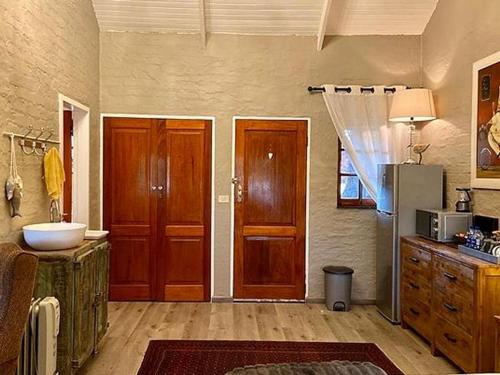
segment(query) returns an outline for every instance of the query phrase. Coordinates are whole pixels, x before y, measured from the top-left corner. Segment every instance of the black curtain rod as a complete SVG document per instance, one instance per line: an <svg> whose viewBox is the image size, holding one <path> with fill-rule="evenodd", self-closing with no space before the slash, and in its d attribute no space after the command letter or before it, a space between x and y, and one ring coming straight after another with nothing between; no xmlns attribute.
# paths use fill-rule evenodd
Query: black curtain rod
<svg viewBox="0 0 500 375"><path fill-rule="evenodd" d="M311 93L322 92L326 92L326 89L323 87L317 87L309 86L307 90ZM351 87L335 87L335 92L345 92L349 93L352 91ZM361 87L361 93L365 92L369 92L374 93L375 91L374 87ZM397 88L389 87L385 87L384 89L384 93L391 92L391 93L395 93L396 89Z"/></svg>

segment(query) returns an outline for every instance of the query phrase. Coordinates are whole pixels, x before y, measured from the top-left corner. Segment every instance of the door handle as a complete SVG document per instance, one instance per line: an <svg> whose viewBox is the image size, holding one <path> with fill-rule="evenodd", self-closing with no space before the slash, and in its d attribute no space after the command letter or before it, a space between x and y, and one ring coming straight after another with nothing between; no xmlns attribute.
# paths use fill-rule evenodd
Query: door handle
<svg viewBox="0 0 500 375"><path fill-rule="evenodd" d="M409 285L413 288L419 290L420 288L418 285L412 282L410 282Z"/></svg>
<svg viewBox="0 0 500 375"><path fill-rule="evenodd" d="M443 275L447 278L452 281L454 281L458 278L456 276L447 272L444 272Z"/></svg>
<svg viewBox="0 0 500 375"><path fill-rule="evenodd" d="M161 192L164 188L164 186L160 185L158 187L159 192L160 190Z"/></svg>
<svg viewBox="0 0 500 375"><path fill-rule="evenodd" d="M241 179L239 177L236 177L232 178L232 183L234 184L235 188L236 192L235 190L236 201L239 203L243 202L243 188L241 183Z"/></svg>
<svg viewBox="0 0 500 375"><path fill-rule="evenodd" d="M152 191L156 191L157 190L157 186L152 185L154 186L151 187Z"/></svg>
<svg viewBox="0 0 500 375"><path fill-rule="evenodd" d="M412 308L409 309L414 315L419 316L420 314L416 309Z"/></svg>
<svg viewBox="0 0 500 375"><path fill-rule="evenodd" d="M458 310L458 308L450 304L446 303L444 303L443 306L451 312L457 312Z"/></svg>
<svg viewBox="0 0 500 375"><path fill-rule="evenodd" d="M444 336L447 340L453 343L455 343L459 340L453 336L447 333L445 333Z"/></svg>

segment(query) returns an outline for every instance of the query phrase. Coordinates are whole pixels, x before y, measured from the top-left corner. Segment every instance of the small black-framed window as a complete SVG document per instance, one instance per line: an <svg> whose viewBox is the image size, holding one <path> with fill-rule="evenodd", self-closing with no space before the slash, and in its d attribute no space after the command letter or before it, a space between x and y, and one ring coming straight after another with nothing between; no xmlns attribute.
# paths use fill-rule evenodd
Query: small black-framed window
<svg viewBox="0 0 500 375"><path fill-rule="evenodd" d="M338 151L338 162L337 197L337 207L342 208L375 208L376 204L367 191L355 171L349 155L342 145L342 144L339 138Z"/></svg>

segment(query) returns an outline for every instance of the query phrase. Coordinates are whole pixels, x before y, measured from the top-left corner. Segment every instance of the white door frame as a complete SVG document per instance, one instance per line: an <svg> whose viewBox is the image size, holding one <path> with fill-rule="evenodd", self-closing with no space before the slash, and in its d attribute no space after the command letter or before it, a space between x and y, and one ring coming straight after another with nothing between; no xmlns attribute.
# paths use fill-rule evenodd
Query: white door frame
<svg viewBox="0 0 500 375"><path fill-rule="evenodd" d="M309 253L310 249L309 244L309 210L310 188L310 148L311 118L307 117L270 117L248 116L233 116L232 123L232 153L231 158L232 170L231 175L233 179L235 176L235 162L236 130L236 120L290 120L307 121L307 159L306 182L306 217L305 240L305 298L308 299L309 289ZM231 184L231 189L230 232L230 297L234 299L234 189Z"/></svg>
<svg viewBox="0 0 500 375"><path fill-rule="evenodd" d="M214 293L214 264L215 218L215 156L216 146L215 142L216 124L216 120L215 116L193 116L157 115L132 114L114 113L101 113L100 120L100 163L100 195L101 199L100 206L100 227L102 230L103 224L103 192L104 188L103 173L103 155L104 151L103 147L104 135L104 118L132 118L155 119L175 119L198 120L207 120L211 121L212 127L211 152L211 229L210 250L211 254L210 258L211 266L211 286L210 299L212 300Z"/></svg>
<svg viewBox="0 0 500 375"><path fill-rule="evenodd" d="M89 204L90 200L89 191L89 166L90 144L90 108L64 95L59 93L58 95L59 111L59 128L60 150L62 155L64 151L63 133L64 135L64 116L65 104L71 107L73 116L74 146L73 174L72 195L72 221L89 225ZM61 211L64 212L63 202Z"/></svg>

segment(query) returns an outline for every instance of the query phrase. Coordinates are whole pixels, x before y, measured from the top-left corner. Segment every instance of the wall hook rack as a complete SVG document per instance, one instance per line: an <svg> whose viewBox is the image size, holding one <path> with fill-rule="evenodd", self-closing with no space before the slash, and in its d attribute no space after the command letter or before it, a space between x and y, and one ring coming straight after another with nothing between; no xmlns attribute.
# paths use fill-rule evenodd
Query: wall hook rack
<svg viewBox="0 0 500 375"><path fill-rule="evenodd" d="M39 129L37 137L30 135L34 130L32 126L30 126L25 134L19 134L12 132L3 132L3 135L10 138L19 138L19 144L24 154L29 155L34 154L40 156L44 155L47 149L47 143L54 144L60 144L60 140L51 139L54 133L50 128L47 132L44 128ZM48 135L44 137L44 133L48 133ZM42 150L38 153L37 149Z"/></svg>

